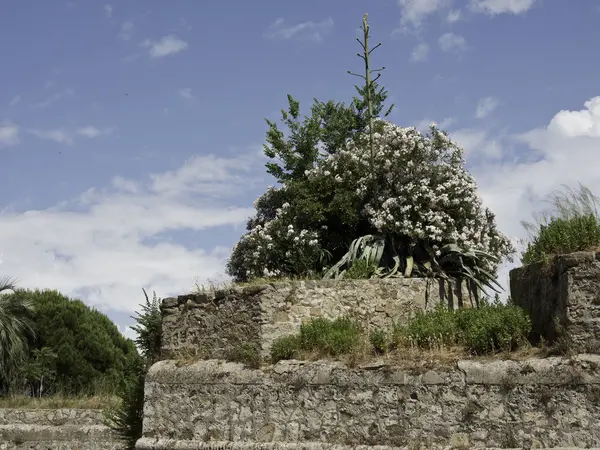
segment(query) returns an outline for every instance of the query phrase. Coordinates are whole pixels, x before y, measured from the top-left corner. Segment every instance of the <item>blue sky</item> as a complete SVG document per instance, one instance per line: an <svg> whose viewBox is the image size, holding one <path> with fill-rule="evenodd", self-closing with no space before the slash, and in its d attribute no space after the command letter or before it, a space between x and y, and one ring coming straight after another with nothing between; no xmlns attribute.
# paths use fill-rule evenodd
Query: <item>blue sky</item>
<svg viewBox="0 0 600 450"><path fill-rule="evenodd" d="M600 194L600 59L595 57L600 39L600 1L594 0L383 0L378 2L351 0L284 2L279 0L206 2L194 1L39 1L34 4L7 0L0 5L0 54L4 55L0 77L0 150L4 164L0 187L0 267L3 274L17 277L22 287L57 288L107 312L123 329L142 298L142 285L162 296L187 292L195 282L222 277L229 248L238 240L254 200L273 181L264 174L261 148L266 130L265 117L276 119L290 92L307 111L312 99L348 101L358 80L345 72L362 70L356 39L363 14L368 12L373 42L384 42L374 54L374 66L387 66L381 79L397 107L390 119L399 125L423 127L434 120L465 148L470 171L476 176L484 202L496 212L501 230L513 237L524 236L518 221L530 218L544 196L561 185L582 182Z"/></svg>

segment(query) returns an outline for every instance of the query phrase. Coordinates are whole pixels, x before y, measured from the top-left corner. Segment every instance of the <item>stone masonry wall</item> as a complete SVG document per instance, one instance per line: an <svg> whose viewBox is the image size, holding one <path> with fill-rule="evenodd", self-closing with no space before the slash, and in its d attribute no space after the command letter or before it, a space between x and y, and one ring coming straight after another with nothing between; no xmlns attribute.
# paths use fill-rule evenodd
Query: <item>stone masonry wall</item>
<svg viewBox="0 0 600 450"><path fill-rule="evenodd" d="M213 294L194 294L164 299L162 303L163 323L163 336L162 357L166 359L185 355L208 359L227 358L228 353L242 344L250 344L261 350L262 357L267 356L274 340L281 336L297 332L304 321L317 317L334 318L350 315L367 328L376 327L391 327L393 321L402 324L418 310L430 309L442 301L454 307L463 302L469 304L468 294L458 296L455 288L437 281L411 278L377 280L326 280L272 283L259 286L236 287Z"/></svg>
<svg viewBox="0 0 600 450"><path fill-rule="evenodd" d="M0 409L0 450L7 450L104 450L119 450L123 447L111 430L103 424L102 414L101 410L69 409Z"/></svg>
<svg viewBox="0 0 600 450"><path fill-rule="evenodd" d="M240 364L211 360L180 366L174 361L161 361L150 369L146 382L143 438L137 442L137 450L199 449L203 448L290 449L362 448L376 444L380 448L503 448L600 447L600 355L579 355L571 359L557 357L522 361L468 360L420 373L379 363L357 368L349 368L338 362L309 362L287 361L259 370L244 369Z"/></svg>
<svg viewBox="0 0 600 450"><path fill-rule="evenodd" d="M579 352L600 353L600 252L579 252L556 257L550 264L533 264L510 270L510 286L511 296L515 303L529 312L532 320L533 336L534 341L540 337L552 342L558 337L558 331L562 331L569 341L572 349Z"/></svg>

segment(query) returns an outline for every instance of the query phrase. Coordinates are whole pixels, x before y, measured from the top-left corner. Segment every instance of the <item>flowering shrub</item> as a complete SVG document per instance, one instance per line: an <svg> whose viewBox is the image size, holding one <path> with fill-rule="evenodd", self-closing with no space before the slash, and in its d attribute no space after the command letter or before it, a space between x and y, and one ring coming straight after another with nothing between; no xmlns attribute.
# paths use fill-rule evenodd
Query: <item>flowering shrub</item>
<svg viewBox="0 0 600 450"><path fill-rule="evenodd" d="M250 229L234 247L228 266L228 272L238 280L244 280L261 277L275 277L285 275L292 275L303 276L312 274L317 271L323 254L320 244L318 231L302 228L298 226L290 204L286 202L279 207L272 209L273 203L268 202L281 197L281 189L271 187L255 203L259 213L249 221Z"/></svg>
<svg viewBox="0 0 600 450"><path fill-rule="evenodd" d="M477 187L474 179L464 167L463 151L445 134L432 126L430 136L424 136L414 128L402 128L389 122L379 121L379 132L374 133L374 168L370 164L370 149L360 140L352 142L345 148L321 161L317 167L307 172L308 179L326 178L332 181L320 184L337 184L341 189L354 191L356 201L364 205L364 211L374 229L379 233L407 238L409 245L414 245L421 241L428 241L435 250L450 242L457 243L460 247L488 252L499 258L510 255L514 251L508 238L497 231L493 214L487 209L482 208L482 203L476 191Z"/></svg>
<svg viewBox="0 0 600 450"><path fill-rule="evenodd" d="M342 148L316 160L312 168L305 171L305 179L297 182L284 183L280 189L271 189L255 202L259 213L249 222L250 230L235 247L228 267L231 275L243 278L268 274L296 275L320 272L324 269L323 253L327 253L336 258L344 252L351 241L365 234L377 234L389 237L393 245L402 247L409 252L425 243L438 254L444 245L455 242L461 248L486 252L499 260L512 254L514 250L509 239L497 230L494 215L482 206L474 179L464 167L463 151L442 132L432 126L428 135L424 136L414 128L403 128L379 119L374 126L374 153L369 147L365 132L350 141ZM287 201L273 208L273 204L283 200Z"/></svg>

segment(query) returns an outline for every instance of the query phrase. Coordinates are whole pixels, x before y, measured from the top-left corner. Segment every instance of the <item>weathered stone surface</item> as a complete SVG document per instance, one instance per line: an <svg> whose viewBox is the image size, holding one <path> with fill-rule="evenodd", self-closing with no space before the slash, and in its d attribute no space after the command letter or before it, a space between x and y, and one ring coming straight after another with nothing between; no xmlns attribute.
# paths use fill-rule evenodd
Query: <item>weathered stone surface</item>
<svg viewBox="0 0 600 450"><path fill-rule="evenodd" d="M528 311L531 316L533 328L533 339L543 338L551 343L558 337L557 323L563 334L570 342L571 348L576 352L600 353L600 252L578 252L556 257L550 265L533 264L510 270L510 286L511 296L515 303Z"/></svg>
<svg viewBox="0 0 600 450"><path fill-rule="evenodd" d="M442 301L454 307L463 302L469 305L469 297L464 293L459 297L454 286L452 298L447 294L451 289L439 281L410 278L378 280L327 280L284 282L241 288L237 287L211 295L188 295L163 300L163 358L190 356L207 359L214 358L227 358L228 352L242 344L250 344L261 350L262 356L267 356L272 344L278 337L296 332L303 322L316 317L335 318L343 316L352 316L367 328L374 327L390 327L393 321L403 324L418 310L430 309Z"/></svg>
<svg viewBox="0 0 600 450"><path fill-rule="evenodd" d="M254 448L334 449L387 448L505 448L600 447L600 357L596 355L580 355L575 358L530 359L525 361L477 360L460 361L455 366L431 370L420 374L385 365L351 369L338 362L311 362L289 361L259 370L246 369L239 364L210 360L179 367L175 361L162 361L154 365L147 376L143 439L138 442L137 449Z"/></svg>
<svg viewBox="0 0 600 450"><path fill-rule="evenodd" d="M64 450L70 449L87 450L113 450L122 449L123 447L111 430L103 424L102 412L98 410L68 409L0 409L0 450L39 450L55 449Z"/></svg>

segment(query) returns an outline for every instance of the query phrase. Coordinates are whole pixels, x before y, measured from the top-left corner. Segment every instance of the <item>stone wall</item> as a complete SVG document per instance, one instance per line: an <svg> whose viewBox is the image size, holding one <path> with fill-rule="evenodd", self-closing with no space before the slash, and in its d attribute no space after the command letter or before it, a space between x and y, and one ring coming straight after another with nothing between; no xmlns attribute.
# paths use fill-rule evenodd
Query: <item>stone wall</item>
<svg viewBox="0 0 600 450"><path fill-rule="evenodd" d="M510 270L510 286L511 296L515 303L528 311L531 316L533 328L533 340L541 337L550 342L555 341L560 331L574 351L581 352L600 353L600 252L579 252L556 257L550 264L533 264Z"/></svg>
<svg viewBox="0 0 600 450"><path fill-rule="evenodd" d="M437 281L411 278L377 280L326 280L273 283L259 286L237 287L212 294L195 294L164 299L162 303L163 323L163 359L172 358L184 355L207 359L228 357L228 353L242 344L250 344L261 350L262 357L266 357L274 340L281 336L297 332L302 322L315 317L335 318L347 315L354 317L365 327L391 327L393 321L402 324L418 310L430 309L442 301L454 307L463 302L469 304L468 295L456 295L456 289Z"/></svg>
<svg viewBox="0 0 600 450"><path fill-rule="evenodd" d="M69 409L0 409L0 450L74 450L115 450L124 448L110 430L103 423L101 410Z"/></svg>
<svg viewBox="0 0 600 450"><path fill-rule="evenodd" d="M242 365L213 360L180 366L174 361L161 361L151 368L147 378L143 438L137 442L137 450L220 448L304 448L309 449L346 448L375 445L390 448L471 448L494 447L499 448L600 447L600 355L580 355L571 359L562 358L532 359L524 361L466 360L420 373L410 369L374 364L360 368L348 368L340 363L287 361L259 370L244 369Z"/></svg>

